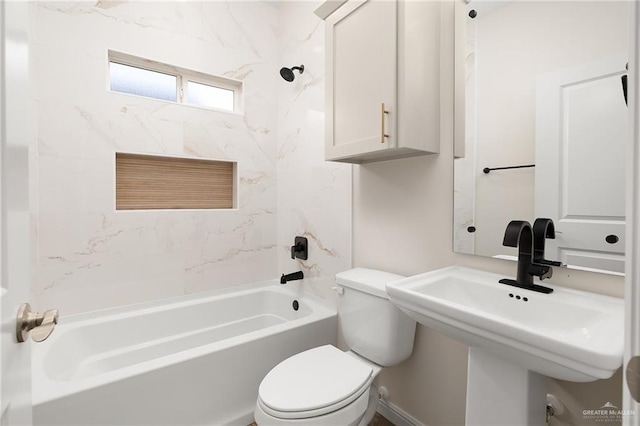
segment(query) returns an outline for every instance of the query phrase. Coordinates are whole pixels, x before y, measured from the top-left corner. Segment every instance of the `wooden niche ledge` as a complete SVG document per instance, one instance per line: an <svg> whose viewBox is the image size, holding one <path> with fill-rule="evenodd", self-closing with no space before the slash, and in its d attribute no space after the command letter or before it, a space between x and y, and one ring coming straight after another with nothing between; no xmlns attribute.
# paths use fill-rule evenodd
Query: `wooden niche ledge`
<svg viewBox="0 0 640 426"><path fill-rule="evenodd" d="M234 162L199 159L168 157L123 153L116 153L116 210L159 209L233 209L234 193Z"/></svg>

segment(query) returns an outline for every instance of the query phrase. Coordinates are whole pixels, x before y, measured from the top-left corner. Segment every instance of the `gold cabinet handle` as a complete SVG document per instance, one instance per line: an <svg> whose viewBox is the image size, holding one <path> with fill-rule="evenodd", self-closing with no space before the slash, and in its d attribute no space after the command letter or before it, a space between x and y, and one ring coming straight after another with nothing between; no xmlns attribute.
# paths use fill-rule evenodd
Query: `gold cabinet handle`
<svg viewBox="0 0 640 426"><path fill-rule="evenodd" d="M390 112L385 109L385 105L383 102L381 105L381 143L385 143L385 138L389 138L389 135L385 133L385 114L390 114L388 113Z"/></svg>

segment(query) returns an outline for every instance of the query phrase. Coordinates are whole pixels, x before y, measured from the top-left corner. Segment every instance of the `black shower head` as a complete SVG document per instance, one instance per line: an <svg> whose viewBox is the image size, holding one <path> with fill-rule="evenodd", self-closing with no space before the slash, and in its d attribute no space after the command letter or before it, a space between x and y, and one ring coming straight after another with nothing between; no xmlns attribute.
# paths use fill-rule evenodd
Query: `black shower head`
<svg viewBox="0 0 640 426"><path fill-rule="evenodd" d="M280 69L280 74L284 80L288 81L289 82L293 81L295 77L294 76L293 70L294 70L298 69L301 75L304 71L304 65L300 65L299 67L297 66L291 67L293 68L288 68L284 67Z"/></svg>

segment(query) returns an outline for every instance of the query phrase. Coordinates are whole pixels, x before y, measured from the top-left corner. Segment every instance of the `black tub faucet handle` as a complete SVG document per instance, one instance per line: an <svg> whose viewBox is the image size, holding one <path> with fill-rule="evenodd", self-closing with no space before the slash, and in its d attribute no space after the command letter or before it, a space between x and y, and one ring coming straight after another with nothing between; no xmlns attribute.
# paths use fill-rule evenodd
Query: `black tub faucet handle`
<svg viewBox="0 0 640 426"><path fill-rule="evenodd" d="M296 258L304 260L308 260L308 241L306 237L296 236L294 241L294 245L291 248L291 260Z"/></svg>

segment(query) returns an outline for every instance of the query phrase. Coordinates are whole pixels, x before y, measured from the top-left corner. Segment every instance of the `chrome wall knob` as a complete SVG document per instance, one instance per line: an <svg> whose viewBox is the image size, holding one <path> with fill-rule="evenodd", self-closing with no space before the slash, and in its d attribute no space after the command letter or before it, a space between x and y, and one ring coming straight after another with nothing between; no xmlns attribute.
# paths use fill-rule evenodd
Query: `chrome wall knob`
<svg viewBox="0 0 640 426"><path fill-rule="evenodd" d="M58 309L49 310L43 313L32 312L29 303L24 303L19 307L16 324L16 337L18 342L26 342L29 332L31 332L32 339L37 342L41 342L47 339L53 331L58 321Z"/></svg>

